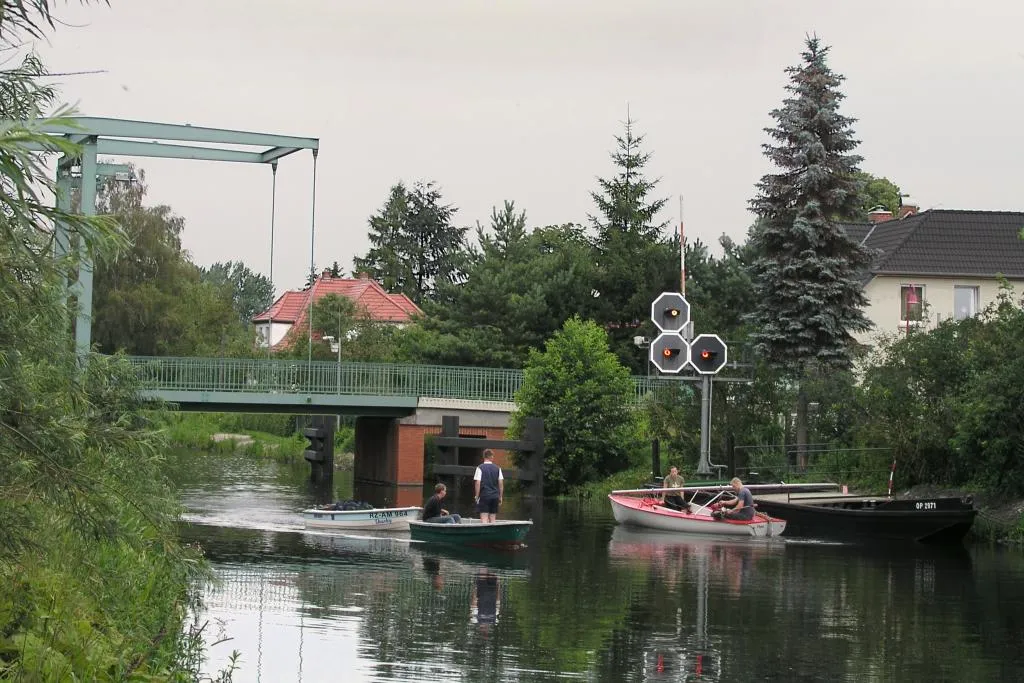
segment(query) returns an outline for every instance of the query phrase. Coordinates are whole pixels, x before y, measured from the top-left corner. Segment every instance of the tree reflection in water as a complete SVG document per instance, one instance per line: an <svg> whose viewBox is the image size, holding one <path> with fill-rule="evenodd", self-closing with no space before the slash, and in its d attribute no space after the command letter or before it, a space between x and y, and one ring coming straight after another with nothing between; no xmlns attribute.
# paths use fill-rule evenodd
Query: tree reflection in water
<svg viewBox="0 0 1024 683"><path fill-rule="evenodd" d="M978 550L941 553L918 549L798 544L784 539L740 540L666 538L613 525L604 508L550 504L526 551L509 556L412 544L407 536L354 538L338 535L192 525L183 531L187 541L201 541L222 581L205 589L209 617L235 639L221 648L242 650L244 668L234 680L344 680L562 680L567 677L601 681L768 680L890 680L909 670L911 680L1024 680L1024 629L1018 615L1024 613L1024 560L1017 554ZM216 649L208 669L218 665Z"/></svg>

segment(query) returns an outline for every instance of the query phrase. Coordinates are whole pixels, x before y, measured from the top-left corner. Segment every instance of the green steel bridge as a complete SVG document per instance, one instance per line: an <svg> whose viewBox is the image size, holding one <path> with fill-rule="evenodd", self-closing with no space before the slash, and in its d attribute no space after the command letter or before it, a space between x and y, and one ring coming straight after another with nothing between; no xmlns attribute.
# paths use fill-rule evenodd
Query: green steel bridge
<svg viewBox="0 0 1024 683"><path fill-rule="evenodd" d="M140 378L144 397L178 404L182 410L226 412L266 412L350 414L404 417L414 413L423 399L434 399L455 408L465 403L488 404L489 409L510 411L517 392L523 384L523 371L510 369L403 364L359 363L268 358L258 359L167 357L127 357ZM678 380L652 377L633 377L633 403L638 406L651 394L680 387Z"/></svg>

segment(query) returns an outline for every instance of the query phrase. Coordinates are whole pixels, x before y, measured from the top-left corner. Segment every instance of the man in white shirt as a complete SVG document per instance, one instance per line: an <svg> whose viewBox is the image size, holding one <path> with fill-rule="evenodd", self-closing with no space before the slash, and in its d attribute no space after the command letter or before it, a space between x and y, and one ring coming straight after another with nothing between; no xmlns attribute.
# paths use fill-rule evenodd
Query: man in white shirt
<svg viewBox="0 0 1024 683"><path fill-rule="evenodd" d="M503 474L501 468L493 462L493 452L490 448L483 451L484 462L476 468L474 475L474 495L481 521L486 523L495 521L498 510L503 501Z"/></svg>

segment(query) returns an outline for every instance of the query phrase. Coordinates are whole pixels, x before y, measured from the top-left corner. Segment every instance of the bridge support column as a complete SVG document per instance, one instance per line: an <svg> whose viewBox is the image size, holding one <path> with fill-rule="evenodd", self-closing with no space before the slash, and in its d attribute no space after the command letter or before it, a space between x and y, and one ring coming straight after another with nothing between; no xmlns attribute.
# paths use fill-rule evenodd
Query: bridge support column
<svg viewBox="0 0 1024 683"><path fill-rule="evenodd" d="M419 429L409 430L400 425L398 419L381 417L357 417L355 428L355 450L354 477L357 481L395 486L396 490L394 504L398 506L423 505L424 435Z"/></svg>

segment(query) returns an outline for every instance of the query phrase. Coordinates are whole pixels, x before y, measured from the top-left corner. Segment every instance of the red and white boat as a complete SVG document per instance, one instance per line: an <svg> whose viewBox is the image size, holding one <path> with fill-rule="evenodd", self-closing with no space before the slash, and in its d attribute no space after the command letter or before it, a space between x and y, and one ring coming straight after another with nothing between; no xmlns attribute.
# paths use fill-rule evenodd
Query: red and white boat
<svg viewBox="0 0 1024 683"><path fill-rule="evenodd" d="M752 520L714 519L710 505L691 504L689 512L678 511L661 504L661 494L682 493L700 491L724 491L729 487L713 487L709 489L688 487L676 489L638 489L614 491L608 495L616 522L639 527L684 533L734 536L775 537L782 533L786 525L786 521L757 512Z"/></svg>

